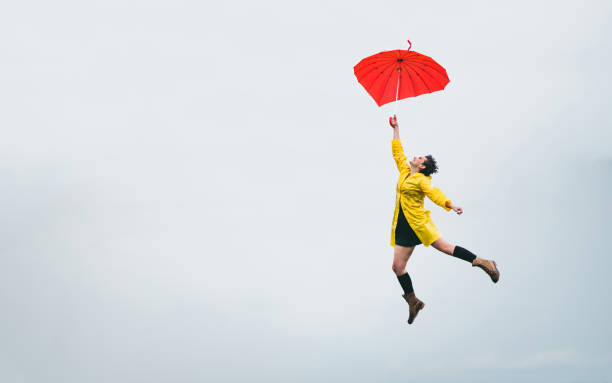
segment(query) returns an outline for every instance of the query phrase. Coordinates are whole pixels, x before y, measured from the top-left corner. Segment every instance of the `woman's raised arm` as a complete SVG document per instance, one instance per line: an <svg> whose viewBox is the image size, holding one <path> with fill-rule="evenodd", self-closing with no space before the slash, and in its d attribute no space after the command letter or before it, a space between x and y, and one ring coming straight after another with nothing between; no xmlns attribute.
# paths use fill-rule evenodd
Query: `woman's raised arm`
<svg viewBox="0 0 612 383"><path fill-rule="evenodd" d="M399 126L397 121L397 117L394 115L393 117L389 117L389 122L390 124L393 128L393 139L400 139L399 134Z"/></svg>
<svg viewBox="0 0 612 383"><path fill-rule="evenodd" d="M394 116L389 118L389 122L393 128L394 134L393 132L392 149L392 153L397 166L400 173L403 171L410 171L410 167L407 163L407 159L403 151L402 145L399 136L399 126L397 122L397 118Z"/></svg>

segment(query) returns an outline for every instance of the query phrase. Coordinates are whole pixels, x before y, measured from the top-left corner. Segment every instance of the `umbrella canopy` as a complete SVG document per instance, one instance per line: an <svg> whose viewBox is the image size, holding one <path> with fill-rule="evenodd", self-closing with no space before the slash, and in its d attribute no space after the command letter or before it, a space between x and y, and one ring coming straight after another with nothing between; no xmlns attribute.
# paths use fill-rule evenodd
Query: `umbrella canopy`
<svg viewBox="0 0 612 383"><path fill-rule="evenodd" d="M379 106L398 100L444 89L446 85L450 82L445 69L429 57L410 50L411 45L409 40L410 47L406 50L395 50L381 52L361 60L354 68L354 72L359 82L374 99Z"/></svg>

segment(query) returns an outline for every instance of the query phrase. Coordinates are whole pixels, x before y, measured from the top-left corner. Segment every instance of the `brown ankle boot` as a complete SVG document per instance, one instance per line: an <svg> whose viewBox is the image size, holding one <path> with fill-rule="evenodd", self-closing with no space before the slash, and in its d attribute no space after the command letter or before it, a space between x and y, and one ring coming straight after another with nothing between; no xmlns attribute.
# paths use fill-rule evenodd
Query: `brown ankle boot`
<svg viewBox="0 0 612 383"><path fill-rule="evenodd" d="M412 324L418 314L419 311L425 307L425 304L421 301L415 296L414 292L402 295L408 304L409 306L409 313L408 324Z"/></svg>
<svg viewBox="0 0 612 383"><path fill-rule="evenodd" d="M490 277L493 282L496 283L499 281L500 273L497 268L495 261L489 260L485 260L480 258L476 258L472 263L473 267L478 267L484 270Z"/></svg>

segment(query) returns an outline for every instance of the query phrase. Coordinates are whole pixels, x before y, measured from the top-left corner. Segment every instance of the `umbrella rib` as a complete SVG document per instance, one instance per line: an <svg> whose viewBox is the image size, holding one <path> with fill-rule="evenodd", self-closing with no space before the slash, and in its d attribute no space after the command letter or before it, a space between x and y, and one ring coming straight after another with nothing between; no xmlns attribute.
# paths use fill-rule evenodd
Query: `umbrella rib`
<svg viewBox="0 0 612 383"><path fill-rule="evenodd" d="M378 65L390 63L394 61L392 58L383 56L381 57L377 55L376 56L378 57L372 58L367 58L360 61L355 67L360 67L359 69L363 69L361 67L366 67L372 65Z"/></svg>
<svg viewBox="0 0 612 383"><path fill-rule="evenodd" d="M446 77L448 77L446 71L442 72L435 67L424 63L413 63L414 66L422 70L425 70L425 68L429 69L434 72L435 72L441 76Z"/></svg>
<svg viewBox="0 0 612 383"><path fill-rule="evenodd" d="M362 78L368 75L372 72L378 69L382 65L389 65L391 64L382 63L381 65L380 61L379 61L368 64L368 65L362 69L361 67L360 69L360 75ZM364 71L367 67L367 66L371 66L373 68L371 69L370 69L366 72L361 72ZM380 73L373 81L373 82L377 80L380 75Z"/></svg>
<svg viewBox="0 0 612 383"><path fill-rule="evenodd" d="M362 83L362 85L367 89L369 94L369 92L368 88L378 80L384 73L388 71L388 68L386 68L378 74L374 79L370 80L368 85ZM389 78L388 80L387 78L387 83L386 83L384 88L383 89L383 93L387 86ZM396 68L391 68L392 70ZM373 70L369 72L367 73L369 73L373 71Z"/></svg>
<svg viewBox="0 0 612 383"><path fill-rule="evenodd" d="M412 68L414 72L414 73L421 81L424 85L426 87L427 91L426 93L432 93L431 89L429 87L425 81L424 81L422 77L417 71Z"/></svg>
<svg viewBox="0 0 612 383"><path fill-rule="evenodd" d="M392 76L391 73L388 78L386 80L385 85L382 90L381 95L381 102L383 97L387 88L389 82ZM394 68L392 68L392 71L396 69Z"/></svg>
<svg viewBox="0 0 612 383"><path fill-rule="evenodd" d="M417 69L421 72L427 74L427 77L432 79L442 90L444 87L437 78L427 71L429 70L436 73L442 77L448 79L445 69L432 59L426 56L418 54L420 56L413 56L409 62L416 74ZM422 79L424 78L419 72L418 76ZM423 81L427 87L429 90L429 86Z"/></svg>
<svg viewBox="0 0 612 383"><path fill-rule="evenodd" d="M431 79L435 82L436 82L439 87L443 88L442 84L434 77L417 65L416 66L415 64L414 69L417 69L421 72L425 74ZM422 76L420 75L418 76L422 78ZM415 71L416 74L416 70ZM429 90L429 87L428 88Z"/></svg>
<svg viewBox="0 0 612 383"><path fill-rule="evenodd" d="M407 69L410 69L408 65L404 63L402 63L402 67L406 66L404 67L406 68L402 68L405 73L407 73L408 79L409 79L408 83L409 83L412 89L412 93L416 95L416 92L414 88L413 78L412 77L409 70Z"/></svg>
<svg viewBox="0 0 612 383"><path fill-rule="evenodd" d="M360 73L360 75L362 78L367 76L371 73L379 69L379 67L374 67L374 68L370 70L366 73ZM380 73L370 82L375 82L382 73ZM383 71L384 73L384 70Z"/></svg>
<svg viewBox="0 0 612 383"><path fill-rule="evenodd" d="M428 64L431 62L436 62L432 60L422 60L424 61L416 60L412 60L412 63L414 63L414 65L421 65L431 69L435 71L441 75L446 75L444 68L440 66L440 65L436 63L438 67L430 65ZM440 69L444 70L444 73L440 71Z"/></svg>

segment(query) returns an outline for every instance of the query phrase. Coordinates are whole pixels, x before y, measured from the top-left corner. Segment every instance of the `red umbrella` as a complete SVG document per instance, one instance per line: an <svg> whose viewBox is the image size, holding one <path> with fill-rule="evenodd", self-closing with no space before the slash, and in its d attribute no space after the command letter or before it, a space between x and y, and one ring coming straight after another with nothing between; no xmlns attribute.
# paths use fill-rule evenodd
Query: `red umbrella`
<svg viewBox="0 0 612 383"><path fill-rule="evenodd" d="M429 57L410 50L411 44L409 40L410 47L406 50L384 51L368 57L360 61L354 68L354 72L359 82L374 99L379 106L398 100L444 89L450 81L444 68Z"/></svg>

